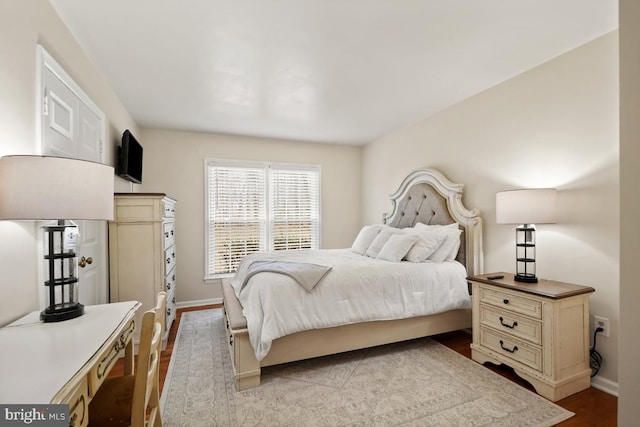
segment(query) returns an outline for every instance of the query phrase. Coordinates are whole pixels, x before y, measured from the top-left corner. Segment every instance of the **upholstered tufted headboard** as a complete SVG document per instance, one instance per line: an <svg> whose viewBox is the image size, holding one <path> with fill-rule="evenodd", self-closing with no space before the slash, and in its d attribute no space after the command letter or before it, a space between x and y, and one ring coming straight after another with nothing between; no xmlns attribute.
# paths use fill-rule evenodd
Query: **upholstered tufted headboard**
<svg viewBox="0 0 640 427"><path fill-rule="evenodd" d="M457 222L462 229L460 250L456 259L466 266L468 275L479 274L483 273L482 230L482 220L477 209L469 210L463 206L462 201L463 184L456 184L447 179L442 173L433 169L419 169L410 173L403 181L397 191L389 195L393 206L391 213L383 215L383 222L391 226L400 228L411 227L419 222L429 225L444 225Z"/></svg>

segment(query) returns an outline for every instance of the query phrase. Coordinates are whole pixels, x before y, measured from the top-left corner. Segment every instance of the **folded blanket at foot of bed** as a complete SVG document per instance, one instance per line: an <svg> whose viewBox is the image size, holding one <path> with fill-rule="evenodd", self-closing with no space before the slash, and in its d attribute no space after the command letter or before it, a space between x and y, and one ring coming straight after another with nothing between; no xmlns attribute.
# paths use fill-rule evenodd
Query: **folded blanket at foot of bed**
<svg viewBox="0 0 640 427"><path fill-rule="evenodd" d="M289 276L294 280L308 292L311 292L316 285L331 271L332 267L310 263L306 263L282 261L255 261L249 267L245 278L240 288L240 293L246 285L251 277L262 272L269 272L283 274Z"/></svg>

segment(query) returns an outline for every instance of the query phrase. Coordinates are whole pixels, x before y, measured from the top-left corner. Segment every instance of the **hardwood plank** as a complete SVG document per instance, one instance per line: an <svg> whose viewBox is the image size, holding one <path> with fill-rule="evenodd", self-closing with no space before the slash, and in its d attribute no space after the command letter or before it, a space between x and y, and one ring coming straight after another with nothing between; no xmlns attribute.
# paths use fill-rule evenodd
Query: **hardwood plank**
<svg viewBox="0 0 640 427"><path fill-rule="evenodd" d="M617 426L617 398L592 387L555 403L577 415L559 424L559 426L576 426L613 427ZM163 353L160 362L160 389L163 387L175 341L181 316L183 312L217 308L221 308L221 304L180 309L170 331L167 347ZM471 352L470 345L473 339L468 332L462 331L437 335L432 338L471 360ZM527 382L516 375L511 368L504 366L496 366L488 363L484 366L534 392L533 387ZM110 376L123 374L123 361L121 358L111 371Z"/></svg>

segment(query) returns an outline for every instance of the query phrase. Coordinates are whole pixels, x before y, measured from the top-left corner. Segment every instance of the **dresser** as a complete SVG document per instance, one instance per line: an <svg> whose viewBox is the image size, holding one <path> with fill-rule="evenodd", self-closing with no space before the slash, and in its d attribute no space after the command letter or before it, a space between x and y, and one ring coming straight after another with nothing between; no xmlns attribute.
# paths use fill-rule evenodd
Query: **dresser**
<svg viewBox="0 0 640 427"><path fill-rule="evenodd" d="M480 363L489 362L508 365L521 377L530 382L539 394L552 401L556 401L590 387L589 326L589 295L595 290L590 287L542 279L537 283L516 282L511 273L492 273L483 275L468 277L473 289L473 328L472 359ZM491 280L487 277L501 274L503 278Z"/></svg>
<svg viewBox="0 0 640 427"><path fill-rule="evenodd" d="M176 315L175 303L176 275L175 216L176 201L163 193L116 193L114 203L114 220L109 223L110 302L133 300L141 301L142 306L138 313L136 320L140 325L143 312L154 308L158 291L167 292L167 306L163 337L163 349L165 349L169 331ZM139 342L136 334L135 343Z"/></svg>

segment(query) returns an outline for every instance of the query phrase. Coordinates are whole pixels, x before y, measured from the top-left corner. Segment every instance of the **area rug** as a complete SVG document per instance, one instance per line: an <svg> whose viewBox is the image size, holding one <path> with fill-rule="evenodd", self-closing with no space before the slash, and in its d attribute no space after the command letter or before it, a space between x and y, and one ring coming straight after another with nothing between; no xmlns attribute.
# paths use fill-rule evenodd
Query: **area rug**
<svg viewBox="0 0 640 427"><path fill-rule="evenodd" d="M242 392L235 391L230 358L227 346L222 311L216 309L183 313L161 399L164 426L391 426L550 426L574 416L570 412L428 338L415 340L262 369L262 386Z"/></svg>

